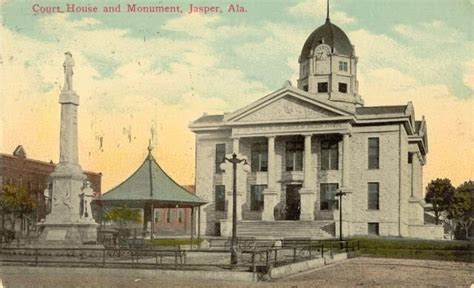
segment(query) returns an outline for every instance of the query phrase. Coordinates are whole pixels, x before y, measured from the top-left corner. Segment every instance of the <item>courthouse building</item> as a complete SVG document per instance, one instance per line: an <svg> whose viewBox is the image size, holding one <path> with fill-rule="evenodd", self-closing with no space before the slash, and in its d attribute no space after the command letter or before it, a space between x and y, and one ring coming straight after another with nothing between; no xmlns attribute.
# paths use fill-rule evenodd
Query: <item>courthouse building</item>
<svg viewBox="0 0 474 288"><path fill-rule="evenodd" d="M338 236L339 204L335 193L345 191L342 201L343 235L379 235L428 238L442 238L442 227L424 225L422 201L423 197L422 173L428 151L426 119L416 120L412 103L394 106L366 106L358 90L357 70L358 60L354 47L344 32L330 21L328 17L325 23L310 34L303 46L299 59L300 70L297 85L286 82L283 87L234 112L217 115L204 115L190 124L190 128L196 135L196 195L209 202L202 210L201 224L202 232L208 235L229 235L232 216L232 167L229 163L223 172L219 165L233 153L248 160L252 171L246 174L241 167L237 167L237 205L238 235L243 236L268 236L279 237L302 236L321 238Z"/></svg>

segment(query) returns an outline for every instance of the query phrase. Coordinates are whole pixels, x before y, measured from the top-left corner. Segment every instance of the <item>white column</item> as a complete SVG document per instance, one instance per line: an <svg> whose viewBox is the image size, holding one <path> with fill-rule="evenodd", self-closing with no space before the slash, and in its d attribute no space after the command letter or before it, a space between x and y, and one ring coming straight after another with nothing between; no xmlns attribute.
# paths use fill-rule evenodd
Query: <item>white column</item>
<svg viewBox="0 0 474 288"><path fill-rule="evenodd" d="M351 134L347 133L343 135L342 168L342 184L340 190L346 194L343 198L342 212L343 216L343 232L344 236L349 236L353 234L352 229L352 192L350 180L350 140Z"/></svg>
<svg viewBox="0 0 474 288"><path fill-rule="evenodd" d="M343 135L343 154L342 181L342 187L345 188L349 188L350 186L350 136L348 133Z"/></svg>
<svg viewBox="0 0 474 288"><path fill-rule="evenodd" d="M240 147L239 138L233 138L233 153L236 153L238 155L240 151L239 150Z"/></svg>
<svg viewBox="0 0 474 288"><path fill-rule="evenodd" d="M276 176L275 153L275 136L269 136L268 139L268 154L267 189L263 192L264 202L264 207L262 215L262 221L274 221L274 209L277 195L276 188Z"/></svg>
<svg viewBox="0 0 474 288"><path fill-rule="evenodd" d="M272 189L275 189L276 184L275 173L276 175L275 167L276 169L275 160L275 138L275 136L268 137L268 163L267 179L268 187Z"/></svg>
<svg viewBox="0 0 474 288"><path fill-rule="evenodd" d="M312 180L313 179L312 174L312 155L311 146L312 135L305 135L304 144L304 175L303 188L300 189L300 220L314 220L314 201L315 192L313 187L315 186Z"/></svg>
<svg viewBox="0 0 474 288"><path fill-rule="evenodd" d="M305 135L304 144L304 177L303 188L308 188L312 186L311 183L312 163L311 142L312 138L311 140L312 135Z"/></svg>

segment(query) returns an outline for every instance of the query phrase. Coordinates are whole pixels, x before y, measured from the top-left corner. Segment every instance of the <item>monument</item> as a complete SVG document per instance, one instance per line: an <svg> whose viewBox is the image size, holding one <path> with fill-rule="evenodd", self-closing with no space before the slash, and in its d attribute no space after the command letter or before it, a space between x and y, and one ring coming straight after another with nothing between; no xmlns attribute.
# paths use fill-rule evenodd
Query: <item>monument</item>
<svg viewBox="0 0 474 288"><path fill-rule="evenodd" d="M79 96L73 89L73 73L74 61L70 52L66 52L64 64L64 84L59 97L59 102L61 106L60 145L60 157L59 162L54 171L50 177L52 182L51 201L51 211L43 222L38 224L43 227L38 243L71 245L94 244L97 239L97 229L98 225L93 218L89 203L92 199L92 190L79 163L78 152L78 116Z"/></svg>

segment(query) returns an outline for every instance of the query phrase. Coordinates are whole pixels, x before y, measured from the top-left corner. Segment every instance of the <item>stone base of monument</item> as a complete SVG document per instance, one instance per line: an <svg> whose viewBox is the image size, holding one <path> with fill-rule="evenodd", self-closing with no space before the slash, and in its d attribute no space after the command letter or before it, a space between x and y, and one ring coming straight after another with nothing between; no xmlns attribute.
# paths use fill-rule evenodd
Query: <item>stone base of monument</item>
<svg viewBox="0 0 474 288"><path fill-rule="evenodd" d="M100 224L94 223L89 223L51 224L43 223L45 224L38 224L43 227L36 244L41 246L42 245L51 247L52 246L57 246L58 248L67 246L71 247L72 246L76 247L86 245L84 246L89 246L89 245L97 247L97 229Z"/></svg>

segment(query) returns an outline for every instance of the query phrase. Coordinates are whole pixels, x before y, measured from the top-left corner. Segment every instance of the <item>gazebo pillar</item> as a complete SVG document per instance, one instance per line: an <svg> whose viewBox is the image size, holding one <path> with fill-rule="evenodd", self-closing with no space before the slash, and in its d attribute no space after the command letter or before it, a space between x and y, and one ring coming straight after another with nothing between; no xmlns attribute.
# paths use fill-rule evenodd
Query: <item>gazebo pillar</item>
<svg viewBox="0 0 474 288"><path fill-rule="evenodd" d="M197 230L198 246L200 249L201 244L201 240L200 242L201 236L201 206L198 206L198 223L197 221L198 225Z"/></svg>
<svg viewBox="0 0 474 288"><path fill-rule="evenodd" d="M147 229L147 206L145 201L143 208L143 230L142 234L144 238L145 237Z"/></svg>
<svg viewBox="0 0 474 288"><path fill-rule="evenodd" d="M154 230L155 226L154 219L155 221L154 212L154 204L152 200L151 204L150 215L151 221L151 225L150 229L151 227L150 239L153 240L154 238Z"/></svg>
<svg viewBox="0 0 474 288"><path fill-rule="evenodd" d="M191 251L193 248L193 244L194 228L194 207L191 207L191 224L190 243Z"/></svg>

